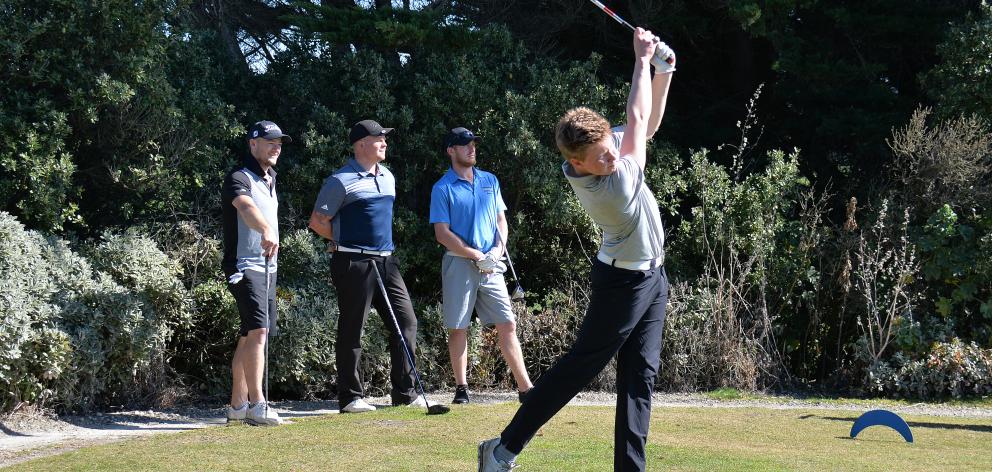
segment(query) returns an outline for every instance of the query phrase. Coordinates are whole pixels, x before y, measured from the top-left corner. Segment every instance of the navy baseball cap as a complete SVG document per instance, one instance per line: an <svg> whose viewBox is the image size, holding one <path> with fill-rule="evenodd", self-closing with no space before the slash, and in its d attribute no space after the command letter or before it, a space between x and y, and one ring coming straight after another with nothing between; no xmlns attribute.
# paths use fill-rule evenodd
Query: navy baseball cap
<svg viewBox="0 0 992 472"><path fill-rule="evenodd" d="M471 131L463 127L457 127L450 130L445 137L445 146L448 147L458 145L466 145L473 141L480 140L481 136L475 134Z"/></svg>
<svg viewBox="0 0 992 472"><path fill-rule="evenodd" d="M280 127L273 122L269 121L259 121L252 125L248 134L248 139L254 139L258 138L269 139L276 139L281 138L284 143L292 142L292 138L281 131Z"/></svg>
<svg viewBox="0 0 992 472"><path fill-rule="evenodd" d="M349 136L350 143L353 144L359 140L369 136L385 136L394 130L394 128L383 128L380 124L373 120L364 120L355 124L351 129Z"/></svg>

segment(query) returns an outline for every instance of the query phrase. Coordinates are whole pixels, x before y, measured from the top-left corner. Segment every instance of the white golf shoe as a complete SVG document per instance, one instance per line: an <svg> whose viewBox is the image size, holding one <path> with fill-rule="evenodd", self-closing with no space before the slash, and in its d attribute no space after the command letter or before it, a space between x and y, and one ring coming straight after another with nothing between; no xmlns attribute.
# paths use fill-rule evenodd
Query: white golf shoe
<svg viewBox="0 0 992 472"><path fill-rule="evenodd" d="M242 422L246 419L249 408L249 404L246 400L239 408L235 408L229 405L227 406L227 410L226 414L227 418L227 423L238 422Z"/></svg>
<svg viewBox="0 0 992 472"><path fill-rule="evenodd" d="M369 404L362 398L356 398L356 399L347 404L345 407L341 408L341 412L350 413L359 413L375 411L377 408Z"/></svg>
<svg viewBox="0 0 992 472"><path fill-rule="evenodd" d="M247 413L245 420L246 423L257 426L274 426L282 424L283 422L274 408L270 406L268 406L266 401L261 401L249 407Z"/></svg>
<svg viewBox="0 0 992 472"><path fill-rule="evenodd" d="M427 408L428 404L426 399L424 395L419 395L413 400L405 406L412 407Z"/></svg>
<svg viewBox="0 0 992 472"><path fill-rule="evenodd" d="M498 437L481 442L478 447L478 472L503 472L510 471L517 466L513 461L507 462L500 461L494 457L494 449L500 444L500 438Z"/></svg>

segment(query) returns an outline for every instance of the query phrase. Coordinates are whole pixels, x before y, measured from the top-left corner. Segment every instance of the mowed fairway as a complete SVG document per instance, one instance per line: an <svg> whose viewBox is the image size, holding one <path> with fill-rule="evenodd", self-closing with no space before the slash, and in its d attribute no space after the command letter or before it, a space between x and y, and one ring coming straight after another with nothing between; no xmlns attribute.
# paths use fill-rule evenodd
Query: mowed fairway
<svg viewBox="0 0 992 472"><path fill-rule="evenodd" d="M87 448L16 465L11 470L146 470L179 471L238 470L423 471L475 471L476 443L498 434L517 408L512 404L462 406L443 416L425 416L422 409L390 408L359 415L334 415L296 420L295 424L274 428L240 426L220 427L143 438ZM866 429L855 441L847 437L858 412L835 410L788 410L757 408L655 408L648 448L648 470L810 470L890 470L907 471L992 470L992 425L991 421L923 416L904 416L914 432L915 443L906 443L895 431L877 426ZM526 471L612 471L613 413L612 407L570 406L555 417L531 443L517 463Z"/></svg>

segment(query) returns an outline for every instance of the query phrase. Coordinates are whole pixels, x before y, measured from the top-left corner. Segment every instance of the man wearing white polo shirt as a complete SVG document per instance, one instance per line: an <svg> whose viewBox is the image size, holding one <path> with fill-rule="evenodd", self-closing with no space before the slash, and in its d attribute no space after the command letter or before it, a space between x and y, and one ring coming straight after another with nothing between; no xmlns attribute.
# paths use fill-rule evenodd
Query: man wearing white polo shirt
<svg viewBox="0 0 992 472"><path fill-rule="evenodd" d="M355 413L374 411L375 407L366 402L358 370L362 351L361 335L370 307L374 307L387 327L394 327L386 301L379 292L372 263L378 268L395 315L412 354L416 352L417 322L410 297L396 259L393 255L392 225L393 205L396 194L394 176L381 162L386 158L386 135L394 130L371 120L363 120L352 127L349 137L355 156L325 180L314 206L309 225L317 234L330 241L332 282L338 294L339 317L336 341L337 393L342 412ZM390 329L391 397L393 405L426 405L424 399L415 395L414 376L397 333Z"/></svg>
<svg viewBox="0 0 992 472"><path fill-rule="evenodd" d="M442 306L445 326L448 330L448 349L456 384L453 403L461 404L470 402L467 385L467 331L474 311L484 325L494 325L497 332L499 347L516 383L520 401L532 385L526 370L520 345L516 333L516 324L503 274L507 268L502 261L508 229L499 182L494 175L476 168L476 141L480 138L467 128L456 127L445 135L445 148L451 162L450 170L432 187L430 217L437 241L447 249L442 261Z"/></svg>

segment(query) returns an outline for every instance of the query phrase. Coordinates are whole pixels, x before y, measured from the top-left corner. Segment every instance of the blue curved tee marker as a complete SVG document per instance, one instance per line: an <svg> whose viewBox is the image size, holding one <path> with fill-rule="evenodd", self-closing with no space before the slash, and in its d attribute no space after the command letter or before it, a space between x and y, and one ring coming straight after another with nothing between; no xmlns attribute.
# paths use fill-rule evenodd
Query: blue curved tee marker
<svg viewBox="0 0 992 472"><path fill-rule="evenodd" d="M907 423L899 415L887 410L871 410L861 415L855 422L851 429L850 436L853 440L861 431L870 426L880 425L889 427L901 434L904 439L909 443L913 443L913 435Z"/></svg>

